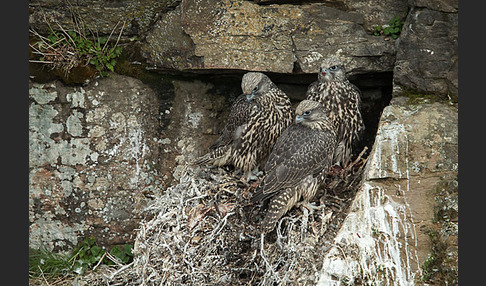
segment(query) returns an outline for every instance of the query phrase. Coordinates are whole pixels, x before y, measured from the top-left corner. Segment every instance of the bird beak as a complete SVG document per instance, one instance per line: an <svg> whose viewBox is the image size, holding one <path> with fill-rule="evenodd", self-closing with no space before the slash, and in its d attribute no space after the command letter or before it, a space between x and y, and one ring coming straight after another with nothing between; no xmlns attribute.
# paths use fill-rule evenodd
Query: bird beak
<svg viewBox="0 0 486 286"><path fill-rule="evenodd" d="M302 115L297 115L295 119L296 124L297 123L301 122L304 118L304 116Z"/></svg>
<svg viewBox="0 0 486 286"><path fill-rule="evenodd" d="M247 94L246 97L247 97L247 101L250 102L255 96L255 94L253 93L249 94Z"/></svg>

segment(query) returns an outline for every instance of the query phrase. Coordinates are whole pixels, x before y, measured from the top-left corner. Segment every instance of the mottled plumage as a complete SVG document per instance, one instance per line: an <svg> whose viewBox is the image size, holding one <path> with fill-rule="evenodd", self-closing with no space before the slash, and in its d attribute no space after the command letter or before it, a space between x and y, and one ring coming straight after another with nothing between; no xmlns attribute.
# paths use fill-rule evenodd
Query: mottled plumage
<svg viewBox="0 0 486 286"><path fill-rule="evenodd" d="M270 152L273 145L284 129L292 123L292 113L290 100L267 76L262 73L256 72L249 72L243 76L241 85L243 94L238 97L233 104L230 110L229 117L219 138L210 148L210 152L199 159L196 163L210 163L217 166L232 165L244 171L247 176L254 169L258 167L262 167Z"/></svg>
<svg viewBox="0 0 486 286"><path fill-rule="evenodd" d="M318 75L318 80L312 83L308 88L306 95L306 99L317 101L323 104L334 124L337 135L338 146L336 152L334 163L340 163L343 167L349 163L352 152L352 147L359 141L364 129L364 125L360 109L361 101L361 93L359 89L347 79L345 68L343 62L333 56L324 60L321 65Z"/></svg>
<svg viewBox="0 0 486 286"><path fill-rule="evenodd" d="M307 202L314 197L319 186L324 180L332 164L334 150L336 146L336 134L325 109L319 102L304 100L297 106L295 122L286 129L278 139L271 152L265 166L265 176L251 199L253 203L271 198L269 209L262 225L265 232L271 231L274 227L276 222L302 198Z"/></svg>

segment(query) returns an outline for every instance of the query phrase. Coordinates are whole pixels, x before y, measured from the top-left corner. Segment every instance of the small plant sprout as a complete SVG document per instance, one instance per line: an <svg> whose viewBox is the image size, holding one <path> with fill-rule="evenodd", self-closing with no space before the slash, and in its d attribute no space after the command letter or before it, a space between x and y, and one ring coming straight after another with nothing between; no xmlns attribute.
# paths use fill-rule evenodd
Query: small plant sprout
<svg viewBox="0 0 486 286"><path fill-rule="evenodd" d="M396 16L389 21L389 25L378 25L374 26L374 29L373 34L376 36L388 36L395 40L399 37L404 23L403 17L397 16Z"/></svg>
<svg viewBox="0 0 486 286"><path fill-rule="evenodd" d="M126 23L122 23L116 42L110 41L115 31L121 23L119 21L115 26L108 37L99 36L96 32L90 31L85 27L81 29L78 24L72 29L66 29L56 22L57 26L56 30L49 25L50 35L44 36L32 29L29 31L40 40L30 45L34 54L40 57L29 62L45 64L51 69L60 69L66 76L75 67L82 65L89 65L93 66L101 77L107 76L107 71L113 71L116 64L116 60L120 55L122 51L122 47L118 46L125 24Z"/></svg>

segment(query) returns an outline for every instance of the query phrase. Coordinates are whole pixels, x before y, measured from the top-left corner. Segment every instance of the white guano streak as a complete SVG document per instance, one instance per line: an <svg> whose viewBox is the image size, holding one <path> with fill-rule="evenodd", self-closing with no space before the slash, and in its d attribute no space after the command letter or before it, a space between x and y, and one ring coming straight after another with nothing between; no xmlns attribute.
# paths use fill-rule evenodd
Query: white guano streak
<svg viewBox="0 0 486 286"><path fill-rule="evenodd" d="M356 277L360 277L365 285L414 285L414 279L418 272L412 272L412 263L411 256L415 258L419 276L421 273L417 250L417 238L415 225L410 207L406 199L407 194L410 190L408 137L405 125L388 120L381 125L376 138L373 153L371 154L366 176L368 181L364 182L357 194L350 212L334 240L334 246L325 256L319 281L317 285L340 285L354 282ZM400 185L396 185L397 190L386 190L381 186L373 184L372 179L385 179L383 178L406 179L406 193L402 193ZM388 194L399 192L404 200L403 204L394 201ZM400 169L399 162L405 162L405 170ZM404 156L401 161L398 156Z"/></svg>

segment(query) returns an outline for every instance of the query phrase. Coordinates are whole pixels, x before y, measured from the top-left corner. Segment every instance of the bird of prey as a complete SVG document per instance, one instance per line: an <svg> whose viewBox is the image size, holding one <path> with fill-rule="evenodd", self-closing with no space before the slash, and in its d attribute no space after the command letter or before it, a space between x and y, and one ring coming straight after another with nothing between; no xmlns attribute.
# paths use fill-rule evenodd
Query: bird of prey
<svg viewBox="0 0 486 286"><path fill-rule="evenodd" d="M196 161L197 164L208 163L218 166L233 165L242 170L245 174L242 179L247 182L250 178L251 172L262 168L274 144L282 131L292 123L293 116L290 101L286 94L275 85L266 74L258 72L249 72L243 75L241 86L243 94L238 97L232 105L227 120L220 136L210 147L209 152Z"/></svg>
<svg viewBox="0 0 486 286"><path fill-rule="evenodd" d="M264 168L265 176L251 199L253 203L271 198L268 211L262 224L264 233L272 230L278 220L302 198L307 206L310 206L309 200L313 198L332 165L333 155L336 145L336 134L333 126L328 117L327 109L321 104L315 101L302 100L296 108L295 122L286 129L278 139L271 152Z"/></svg>
<svg viewBox="0 0 486 286"><path fill-rule="evenodd" d="M361 93L359 89L347 79L344 65L342 61L335 57L330 57L323 60L318 75L318 80L309 85L306 95L306 99L317 101L323 104L333 123L336 131L338 146L336 152L334 164L339 164L344 167L350 162L353 147L360 139L365 128L360 110L361 100Z"/></svg>

